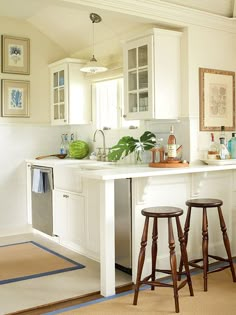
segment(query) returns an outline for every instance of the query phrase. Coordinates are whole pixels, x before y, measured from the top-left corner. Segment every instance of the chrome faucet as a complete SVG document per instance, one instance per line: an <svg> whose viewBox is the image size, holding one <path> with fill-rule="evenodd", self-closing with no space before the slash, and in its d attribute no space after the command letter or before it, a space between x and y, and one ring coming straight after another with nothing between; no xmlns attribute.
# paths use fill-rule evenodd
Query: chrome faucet
<svg viewBox="0 0 236 315"><path fill-rule="evenodd" d="M105 139L105 135L103 131L104 130L98 129L94 132L93 138L93 142L96 142L96 136L97 132L100 132L102 134L103 140L103 151L101 155L101 159L102 161L106 161L106 152ZM99 159L97 160L100 160L100 156Z"/></svg>

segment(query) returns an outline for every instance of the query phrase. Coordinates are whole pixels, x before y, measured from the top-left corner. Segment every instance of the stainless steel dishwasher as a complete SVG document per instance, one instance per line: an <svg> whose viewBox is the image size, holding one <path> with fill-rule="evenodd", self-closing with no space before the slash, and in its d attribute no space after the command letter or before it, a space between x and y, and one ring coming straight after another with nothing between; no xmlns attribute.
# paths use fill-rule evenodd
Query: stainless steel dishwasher
<svg viewBox="0 0 236 315"><path fill-rule="evenodd" d="M128 178L126 179L119 179L115 180L115 264L116 268L121 270L129 274L132 274L132 225L131 218L132 200L131 198L132 180Z"/></svg>
<svg viewBox="0 0 236 315"><path fill-rule="evenodd" d="M49 235L53 235L53 206L52 202L53 198L52 194L53 190L53 169L49 167L44 167L35 165L31 167L31 182L32 216L32 227L40 231Z"/></svg>

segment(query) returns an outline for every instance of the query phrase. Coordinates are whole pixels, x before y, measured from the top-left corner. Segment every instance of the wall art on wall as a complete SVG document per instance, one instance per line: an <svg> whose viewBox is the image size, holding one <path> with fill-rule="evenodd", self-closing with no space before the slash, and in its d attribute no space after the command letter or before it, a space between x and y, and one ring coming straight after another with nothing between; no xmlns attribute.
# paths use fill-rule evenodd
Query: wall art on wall
<svg viewBox="0 0 236 315"><path fill-rule="evenodd" d="M2 35L2 72L4 73L23 74L30 74L30 40L27 38L23 38L5 35Z"/></svg>
<svg viewBox="0 0 236 315"><path fill-rule="evenodd" d="M199 97L200 101L200 131L220 131L220 126L225 126L225 131L230 131L235 130L235 72L203 68L199 68L199 82L200 86L199 89L200 93Z"/></svg>
<svg viewBox="0 0 236 315"><path fill-rule="evenodd" d="M2 80L2 116L5 117L29 117L29 95L30 83L29 81L15 80Z"/></svg>

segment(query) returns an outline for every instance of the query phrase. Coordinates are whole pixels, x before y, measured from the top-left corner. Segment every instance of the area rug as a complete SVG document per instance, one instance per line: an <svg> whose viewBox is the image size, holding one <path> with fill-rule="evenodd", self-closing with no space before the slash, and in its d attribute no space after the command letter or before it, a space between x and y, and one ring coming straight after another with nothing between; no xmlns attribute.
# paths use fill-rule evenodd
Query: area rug
<svg viewBox="0 0 236 315"><path fill-rule="evenodd" d="M156 288L155 291L151 291L146 285L139 293L138 305L132 305L133 299L133 291L122 293L114 296L93 301L59 310L46 313L43 315L54 315L58 314L63 315L75 315L79 314L88 315L109 315L107 314L116 315L160 315L175 314L174 300L173 295L173 289L169 288ZM236 284L232 280L231 274L229 269L224 269L226 270L216 273L208 274L208 292L203 292L203 278L202 273L194 274L192 278L194 293L193 297L189 296L188 285L179 291L180 314L189 315L236 315Z"/></svg>
<svg viewBox="0 0 236 315"><path fill-rule="evenodd" d="M74 270L86 267L37 243L32 241L17 243L8 245L0 246L0 285L18 281L41 277L50 275Z"/></svg>

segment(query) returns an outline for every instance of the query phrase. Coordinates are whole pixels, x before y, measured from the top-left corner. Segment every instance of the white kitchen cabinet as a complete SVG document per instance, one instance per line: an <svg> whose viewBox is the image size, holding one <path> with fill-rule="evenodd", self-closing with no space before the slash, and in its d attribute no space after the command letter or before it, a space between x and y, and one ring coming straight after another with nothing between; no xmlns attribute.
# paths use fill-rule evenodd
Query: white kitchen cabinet
<svg viewBox="0 0 236 315"><path fill-rule="evenodd" d="M181 32L167 30L154 28L146 34L127 41L124 45L124 84L125 104L124 117L127 119L137 120L154 119L178 119L180 108L180 95L181 87L180 68L181 66L180 51Z"/></svg>
<svg viewBox="0 0 236 315"><path fill-rule="evenodd" d="M82 60L70 58L66 58L49 65L50 71L50 83L51 105L51 123L54 125L81 124L86 124L91 123L91 84L80 70L84 63Z"/></svg>
<svg viewBox="0 0 236 315"><path fill-rule="evenodd" d="M85 225L86 227L85 208L85 198L77 194L70 193L58 190L54 190L53 203L53 234L58 236L64 242L70 243L82 248L86 248Z"/></svg>

